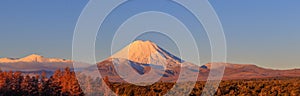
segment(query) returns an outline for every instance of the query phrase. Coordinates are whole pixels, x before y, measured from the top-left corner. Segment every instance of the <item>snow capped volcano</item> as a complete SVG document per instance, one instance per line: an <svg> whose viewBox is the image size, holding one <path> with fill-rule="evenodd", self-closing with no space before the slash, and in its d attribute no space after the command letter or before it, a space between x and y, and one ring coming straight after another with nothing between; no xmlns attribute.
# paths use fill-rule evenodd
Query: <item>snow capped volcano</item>
<svg viewBox="0 0 300 96"><path fill-rule="evenodd" d="M33 55L30 55L20 59L19 61L26 62L42 62L46 61L46 57L45 59L43 56L35 54L31 54Z"/></svg>
<svg viewBox="0 0 300 96"><path fill-rule="evenodd" d="M213 66L225 65L224 75L223 80L240 79L263 78L276 77L292 77L299 76L300 69L292 70L275 70L262 68L255 65L249 64L236 64L215 62L209 63L201 66L191 63L182 60L166 51L154 43L150 41L144 41L138 40L133 42L109 58L96 64L98 65L94 66L89 67L85 73L89 74L92 76L94 76L100 72L101 76L108 77L110 81L115 82L128 82L136 84L139 84L139 82L146 82L152 84L158 80L169 82L174 82L180 79L182 81L200 80L203 81L207 80L211 70L222 71L217 69L212 69L212 64L217 64Z"/></svg>
<svg viewBox="0 0 300 96"><path fill-rule="evenodd" d="M171 54L160 47L154 43L150 41L147 41L137 40L128 45L127 46L105 60L97 64L98 70L101 74L101 76L109 76L112 80L117 82L121 82L124 80L131 83L145 81L151 84L158 80L168 80L172 81L176 79L179 75L180 71L180 67L184 62L179 58ZM90 70L93 70L93 67L89 67L92 69ZM89 72L93 73L93 71L91 71Z"/></svg>
<svg viewBox="0 0 300 96"><path fill-rule="evenodd" d="M23 58L17 59L19 58L0 58L0 63L10 63L25 62L45 62L43 63L48 62L64 62L62 63L73 62L70 60L68 60L56 58L44 58L43 56L35 54L30 54L32 55L29 55Z"/></svg>
<svg viewBox="0 0 300 96"><path fill-rule="evenodd" d="M22 58L0 58L0 67L2 70L9 71L38 71L42 70L47 71L55 71L55 70L68 67L73 68L73 62L76 62L74 61L65 59L55 58L49 58L39 55L35 54L31 54L31 55L26 56ZM79 67L80 68L84 68L90 65L88 64L79 62L77 63Z"/></svg>
<svg viewBox="0 0 300 96"><path fill-rule="evenodd" d="M113 58L120 58L127 59L134 62L145 64L160 64L158 65L164 64L168 64L166 63L171 62L177 64L181 63L182 61L181 59L171 54L155 44L154 42L138 40L133 42L118 52L112 56L110 57Z"/></svg>

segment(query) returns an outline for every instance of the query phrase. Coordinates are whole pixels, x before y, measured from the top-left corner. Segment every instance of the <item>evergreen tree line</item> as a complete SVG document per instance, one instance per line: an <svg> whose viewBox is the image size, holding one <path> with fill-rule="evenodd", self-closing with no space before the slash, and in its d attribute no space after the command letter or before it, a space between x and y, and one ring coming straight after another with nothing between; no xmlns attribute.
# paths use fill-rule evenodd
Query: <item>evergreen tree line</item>
<svg viewBox="0 0 300 96"><path fill-rule="evenodd" d="M27 75L23 75L22 72L11 72L13 71L8 72L0 71L0 96L82 96L83 92L80 87L78 82L75 76L75 72L71 72L70 68L66 68L62 71L60 70L56 70L54 74L50 77L48 78L46 77L46 73L44 71L41 75L31 76Z"/></svg>
<svg viewBox="0 0 300 96"><path fill-rule="evenodd" d="M6 72L0 71L0 96L85 96L110 96L114 95L125 96L161 96L165 94L174 87L175 83L167 82L158 82L148 86L139 86L132 84L123 82L110 82L108 77L102 78L104 79L90 77L83 74L79 74L77 79L74 72L69 69L71 68L66 68L62 71L57 69L51 77L47 77L45 73L35 76L23 75L22 72ZM300 96L300 78L289 78L285 77L283 78L257 79L247 80L230 80L222 81L219 87L216 91L216 96L222 96L226 95L231 96L276 96L280 95L289 96ZM200 96L202 93L206 82L199 81L196 84L190 94L190 96ZM190 85L191 82L185 82L186 86L182 86L177 88L179 91L171 93L175 96L181 96L180 92L187 92L186 87Z"/></svg>

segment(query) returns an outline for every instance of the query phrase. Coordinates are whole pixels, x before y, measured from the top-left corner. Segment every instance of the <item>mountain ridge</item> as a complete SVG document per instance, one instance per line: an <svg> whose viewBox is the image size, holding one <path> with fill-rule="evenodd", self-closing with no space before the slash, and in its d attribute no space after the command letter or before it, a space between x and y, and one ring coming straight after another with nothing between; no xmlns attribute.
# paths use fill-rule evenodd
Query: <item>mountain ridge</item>
<svg viewBox="0 0 300 96"><path fill-rule="evenodd" d="M33 54L26 56L22 58L6 58L8 57L4 58L0 58L0 63L11 63L26 62L65 62L63 63L72 62L74 61L70 60L69 60L57 58L46 58L43 56L36 54Z"/></svg>
<svg viewBox="0 0 300 96"><path fill-rule="evenodd" d="M27 56L26 56L22 58L0 58L0 68L5 71L36 71L43 70L50 71L54 71L58 69L62 69L67 67L71 67L69 68L73 69L73 62L75 61L65 59L55 58L47 58L43 56L36 54L32 54ZM77 62L79 68L84 68L88 66L90 66L89 65L85 63Z"/></svg>
<svg viewBox="0 0 300 96"><path fill-rule="evenodd" d="M156 78L144 77L147 79L133 78L131 77L136 77L136 75L131 75L134 73L141 75L148 75L148 71L154 71L154 76L161 76L159 80L161 81L174 82L178 80L181 70L186 70L182 74L181 79L184 81L192 81L194 78L189 78L197 75L197 80L204 81L208 78L210 70L215 70L210 68L212 63L208 63L202 66L190 63L180 59L160 47L154 43L150 41L142 41L138 40L133 42L112 56L98 63L94 71L100 72L102 76L108 76L112 82L127 82L123 80L124 78L130 80L135 81L139 81L139 80L144 82L151 81ZM240 79L266 78L271 77L285 77L283 76L290 77L300 77L300 70L276 70L264 68L258 66L253 64L243 64L221 63L217 64L224 64L225 68L223 78L223 80ZM161 58L153 58L159 61L168 61L160 64L162 62L154 62L156 63L151 62L152 58L151 57L153 53L157 57ZM176 60L181 62L171 62ZM145 56L141 56L145 54L143 53L147 54ZM160 52L162 54L155 54ZM130 69L134 69L130 71ZM136 58L132 57L138 57Z"/></svg>

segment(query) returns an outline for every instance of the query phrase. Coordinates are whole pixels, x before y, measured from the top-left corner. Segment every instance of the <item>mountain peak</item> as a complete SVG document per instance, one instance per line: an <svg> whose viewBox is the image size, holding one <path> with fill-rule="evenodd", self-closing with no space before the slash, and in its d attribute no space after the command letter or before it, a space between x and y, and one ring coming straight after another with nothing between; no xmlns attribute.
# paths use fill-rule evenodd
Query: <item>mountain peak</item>
<svg viewBox="0 0 300 96"><path fill-rule="evenodd" d="M21 61L26 62L43 62L45 58L43 56L36 54L32 54L30 55L29 55L21 59Z"/></svg>
<svg viewBox="0 0 300 96"><path fill-rule="evenodd" d="M0 58L0 63L11 63L26 62L39 62L43 63L48 62L73 62L70 60L68 60L56 58L46 58L43 56L36 54L32 54L30 55L29 55L23 58L18 59L16 58Z"/></svg>
<svg viewBox="0 0 300 96"><path fill-rule="evenodd" d="M142 40L137 40L133 42L129 45L137 45L135 44L140 45L149 45L147 46L152 45L156 45L156 44L149 40L144 41Z"/></svg>
<svg viewBox="0 0 300 96"><path fill-rule="evenodd" d="M150 41L146 41L138 40L136 41L135 41L130 44L129 43L129 47L130 47L128 51L130 52L134 52L137 53L137 52L141 55L145 55L149 56L154 53L158 53L157 52L159 48L156 44Z"/></svg>
<svg viewBox="0 0 300 96"><path fill-rule="evenodd" d="M36 54L32 54L25 57L26 58L43 58L43 56Z"/></svg>
<svg viewBox="0 0 300 96"><path fill-rule="evenodd" d="M154 43L150 41L148 41L136 40L112 56L110 57L113 58L124 58L138 63L149 64L166 64L168 60L169 61L177 63L180 63L181 61L181 59L171 54L158 46Z"/></svg>

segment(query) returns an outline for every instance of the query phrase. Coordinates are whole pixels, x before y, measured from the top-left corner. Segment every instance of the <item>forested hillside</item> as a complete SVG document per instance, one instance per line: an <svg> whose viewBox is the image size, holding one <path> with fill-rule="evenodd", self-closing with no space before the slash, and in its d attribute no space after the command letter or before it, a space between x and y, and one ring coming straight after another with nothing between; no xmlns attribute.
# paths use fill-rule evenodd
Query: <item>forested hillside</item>
<svg viewBox="0 0 300 96"><path fill-rule="evenodd" d="M148 86L138 86L131 84L127 83L109 82L109 80L106 76L104 79L96 78L92 78L88 76L82 75L78 75L79 81L77 79L74 72L71 71L70 68L66 68L62 71L57 69L51 77L47 78L45 73L35 76L24 75L20 72L8 72L0 71L0 96L85 96L96 96L111 95L112 93L108 90L106 90L103 86L107 86L113 90L117 94L121 96L161 96L168 92L176 84L169 82L158 82L152 85ZM280 95L289 96L300 96L300 78L279 77L277 78L256 79L242 80L226 80L221 82L219 87L215 95L220 96L225 95L238 96L236 95L258 96L256 95L265 96L276 96ZM200 81L196 83L194 88L190 94L192 96L200 96L204 87L206 82ZM183 95L178 92L170 93L178 96ZM185 85L178 90L186 90ZM191 82L186 82L187 86Z"/></svg>

